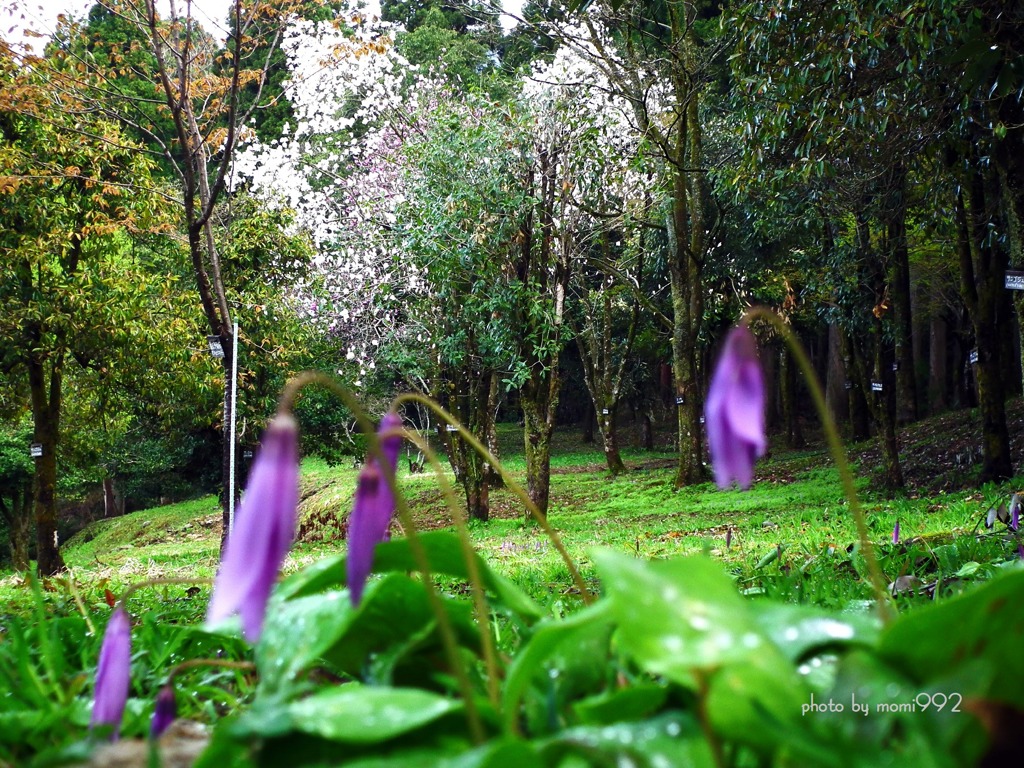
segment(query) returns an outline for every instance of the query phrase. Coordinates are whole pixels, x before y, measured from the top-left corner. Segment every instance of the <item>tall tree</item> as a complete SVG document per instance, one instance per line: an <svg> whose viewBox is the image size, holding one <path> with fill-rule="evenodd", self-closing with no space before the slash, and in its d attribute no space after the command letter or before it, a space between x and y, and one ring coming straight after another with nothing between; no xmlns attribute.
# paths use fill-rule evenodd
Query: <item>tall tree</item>
<svg viewBox="0 0 1024 768"><path fill-rule="evenodd" d="M132 345L145 345L149 314L168 282L148 271L129 254L126 233L155 227L157 199L146 191L151 163L120 134L118 126L81 110L81 103L47 79L45 66L28 66L6 55L0 62L4 96L0 108L0 198L0 263L9 277L0 286L0 370L22 369L27 377L33 424L33 440L42 450L35 462L34 503L39 573L49 575L64 568L57 539L56 479L66 367L73 365L100 368L123 365L123 351Z"/></svg>
<svg viewBox="0 0 1024 768"><path fill-rule="evenodd" d="M716 9L691 0L672 0L654 3L595 3L579 17L583 30L565 26L551 33L564 45L573 46L602 72L614 94L629 104L633 127L663 166L664 227L669 241L668 267L671 303L673 377L677 410L678 462L675 483L677 487L703 480L702 395L699 340L704 317L704 270L710 247L722 222L721 211L711 195L705 151L703 101L715 79L724 45L716 24L708 22Z"/></svg>
<svg viewBox="0 0 1024 768"><path fill-rule="evenodd" d="M222 262L218 223L218 205L226 193L237 145L244 127L264 102L268 67L290 16L310 8L305 0L274 0L251 3L235 0L230 7L230 34L220 52L192 15L188 3L183 12L173 3L167 18L162 17L156 0L114 0L106 4L122 22L132 26L144 36L154 69L148 75L158 83L160 111L172 128L170 141L140 109L138 95L120 87L80 52L72 35L53 55L64 62L61 68L68 91L89 88L91 108L132 129L160 148L172 172L193 276L210 335L217 338L223 351L222 491L223 531L227 534L230 502L227 491L231 472L230 426L233 419L230 391L233 378L234 318ZM251 85L256 93L242 94Z"/></svg>

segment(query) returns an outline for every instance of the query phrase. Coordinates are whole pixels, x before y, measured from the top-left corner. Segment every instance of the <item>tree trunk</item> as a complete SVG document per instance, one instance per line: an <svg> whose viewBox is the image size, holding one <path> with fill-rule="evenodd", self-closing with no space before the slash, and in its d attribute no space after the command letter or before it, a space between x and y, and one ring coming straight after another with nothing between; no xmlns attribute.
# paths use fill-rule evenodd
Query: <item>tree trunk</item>
<svg viewBox="0 0 1024 768"><path fill-rule="evenodd" d="M42 456L35 458L35 496L34 514L37 536L37 569L40 576L52 576L64 570L65 565L60 554L57 527L58 522L56 506L57 452L59 444L59 420L61 396L63 355L58 353L48 361L30 360L28 367L34 426L34 442L42 445ZM49 381L46 375L47 361L49 365Z"/></svg>
<svg viewBox="0 0 1024 768"><path fill-rule="evenodd" d="M13 487L10 508L0 498L0 512L7 523L13 570L25 573L30 569L29 544L32 520L32 481L27 482Z"/></svg>
<svg viewBox="0 0 1024 768"><path fill-rule="evenodd" d="M527 479L527 493L542 515L547 515L550 496L550 449L552 426L536 401L524 395L522 403L524 418L524 439Z"/></svg>
<svg viewBox="0 0 1024 768"><path fill-rule="evenodd" d="M500 460L501 456L496 424L497 413L502 397L499 373L492 372L489 383L488 392L486 430L487 438L486 444L488 449L495 459ZM503 488L505 484L501 475L495 467L488 463L486 467L487 483L491 488Z"/></svg>
<svg viewBox="0 0 1024 768"><path fill-rule="evenodd" d="M969 207L965 203L962 190L957 197L957 215L962 294L973 323L979 360L975 367L982 424L984 457L981 478L982 482L1003 480L1013 475L1005 407L1004 370L1009 361L1000 359L1003 349L1000 339L1007 330L1009 321L1009 298L1004 286L1004 276L1008 261L1006 254L987 235L992 213L989 207L995 202L987 197L986 180L976 158L972 157L967 188Z"/></svg>
<svg viewBox="0 0 1024 768"><path fill-rule="evenodd" d="M840 330L840 341L846 375L845 387L847 392L851 426L851 439L855 442L861 442L870 438L870 413L867 401L867 395L870 391L870 381L861 355L854 342L845 331Z"/></svg>
<svg viewBox="0 0 1024 768"><path fill-rule="evenodd" d="M442 372L442 397L434 397L446 404L449 412L481 442L485 442L487 437L488 406L488 393L490 386L490 371L476 372L467 367L451 368ZM468 517L483 521L489 520L489 488L487 467L483 457L453 431L448 431L444 425L439 425L440 437L448 446L448 456L456 479L463 488L466 500Z"/></svg>
<svg viewBox="0 0 1024 768"><path fill-rule="evenodd" d="M931 317L930 326L929 361L929 402L930 412L934 414L946 410L949 406L948 389L949 385L947 324L945 319L939 315Z"/></svg>
<svg viewBox="0 0 1024 768"><path fill-rule="evenodd" d="M685 177L682 171L676 171L672 214L669 220L670 266L670 285L673 313L672 362L677 416L678 462L674 483L677 488L701 482L707 478L703 463L702 428L699 420L702 413L702 395L697 381L696 342L702 315L703 289L699 265L691 256L688 238L684 236L690 226Z"/></svg>
<svg viewBox="0 0 1024 768"><path fill-rule="evenodd" d="M798 367L787 344L782 349L779 379L780 383L783 415L787 447L794 449L804 448L806 444L800 424L799 417L801 409L797 407L798 393Z"/></svg>
<svg viewBox="0 0 1024 768"><path fill-rule="evenodd" d="M651 410L649 408L644 410L642 417L642 435L641 444L644 449L650 451L654 451L654 436Z"/></svg>
<svg viewBox="0 0 1024 768"><path fill-rule="evenodd" d="M906 225L907 208L905 199L906 171L900 166L892 171L887 198L888 203L885 213L885 237L887 246L888 268L887 282L893 301L893 326L896 343L894 363L896 371L897 416L899 423L908 423L917 419L919 415L919 408L914 357L909 258Z"/></svg>
<svg viewBox="0 0 1024 768"><path fill-rule="evenodd" d="M603 408L598 418L601 426L602 446L609 471L615 476L625 471L626 467L622 459L618 444L617 431L617 408Z"/></svg>
<svg viewBox="0 0 1024 768"><path fill-rule="evenodd" d="M585 415L583 421L582 441L586 444L593 444L595 439L595 430L596 418L595 409L592 401L586 404L585 409Z"/></svg>
<svg viewBox="0 0 1024 768"><path fill-rule="evenodd" d="M828 342L826 388L826 404L830 418L837 424L844 423L849 417L849 404L845 384L847 380L847 373L843 363L839 327L834 323L830 323L828 330Z"/></svg>
<svg viewBox="0 0 1024 768"><path fill-rule="evenodd" d="M895 357L882 336L883 321L880 317L876 323L878 337L876 341L876 381L882 383L882 391L874 391L875 399L875 414L879 427L879 437L882 449L883 465L883 485L887 491L894 492L904 487L896 429L897 423L897 405L896 378L892 363Z"/></svg>

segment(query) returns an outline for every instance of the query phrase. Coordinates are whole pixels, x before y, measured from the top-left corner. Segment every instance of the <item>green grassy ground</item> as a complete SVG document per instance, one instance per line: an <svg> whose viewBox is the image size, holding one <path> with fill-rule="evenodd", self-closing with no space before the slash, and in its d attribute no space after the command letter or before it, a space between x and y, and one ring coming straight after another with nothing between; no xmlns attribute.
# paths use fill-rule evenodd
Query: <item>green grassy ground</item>
<svg viewBox="0 0 1024 768"><path fill-rule="evenodd" d="M835 472L823 450L778 451L759 464L757 481L751 491L720 491L711 482L674 491L671 453L625 450L628 472L614 479L607 474L599 448L582 443L578 432L559 433L554 450L550 520L586 578L592 578L589 555L597 545L655 559L702 552L728 563L742 589L832 607L854 606L869 597L859 556L852 548L857 535ZM936 582L939 597L991 573L996 564L1016 558L1017 540L1006 531L978 537L971 532L989 505L1024 485L1019 478L1006 486L911 495L891 501L873 496L860 481L872 533L888 580L910 574L927 586ZM166 577L209 578L216 571L221 519L213 496L97 522L73 538L63 551L71 573L52 589L70 584L94 602L107 587L116 592L134 581ZM491 492L492 520L470 524L477 548L499 569L536 597L554 606L574 602L574 591L566 567L539 527L524 518L523 506L510 490L501 489ZM311 457L302 466L302 518L300 538L285 566L288 572L344 547L344 529L357 471L350 466L332 467ZM439 528L453 524L436 479L430 473L409 475L403 463L397 476L421 528ZM524 475L520 432L512 425L502 425L501 438L504 462L516 478ZM0 596L17 601L28 593L20 576L9 574L0 579ZM891 545L891 532L898 519L901 526L901 544ZM933 597L909 592L900 599L908 604ZM198 612L206 590L192 595ZM187 588L169 588L174 600ZM925 424L920 434L932 435Z"/></svg>

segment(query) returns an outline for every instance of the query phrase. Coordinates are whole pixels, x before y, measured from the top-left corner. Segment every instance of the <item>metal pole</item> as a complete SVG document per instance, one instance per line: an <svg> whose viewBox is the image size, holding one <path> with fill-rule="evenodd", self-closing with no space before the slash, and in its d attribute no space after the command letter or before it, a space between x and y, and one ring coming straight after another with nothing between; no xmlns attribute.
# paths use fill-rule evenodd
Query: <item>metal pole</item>
<svg viewBox="0 0 1024 768"><path fill-rule="evenodd" d="M237 384L238 374L237 370L238 348L238 323L235 322L233 328L232 359L231 406L229 461L229 533L233 530L235 506L235 483L236 449L237 394Z"/></svg>

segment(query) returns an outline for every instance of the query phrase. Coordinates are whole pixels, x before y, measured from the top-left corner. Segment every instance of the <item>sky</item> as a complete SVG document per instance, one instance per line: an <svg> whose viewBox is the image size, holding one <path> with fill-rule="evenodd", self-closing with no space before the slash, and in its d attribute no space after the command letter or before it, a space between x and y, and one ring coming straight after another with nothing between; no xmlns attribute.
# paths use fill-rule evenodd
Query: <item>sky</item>
<svg viewBox="0 0 1024 768"><path fill-rule="evenodd" d="M0 35L13 43L22 38L20 30L27 27L48 35L53 31L58 14L63 13L82 17L96 0L0 0ZM225 29L228 9L233 0L192 0L193 16L198 19L206 30L220 38L226 33L216 35L217 29ZM503 5L517 13L523 0L503 0ZM183 12L186 0L177 0L178 12ZM169 5L169 0L161 0L161 5L166 9ZM37 51L41 41L35 40ZM378 5L371 0L368 5L373 6ZM33 41L27 38L26 43L32 45Z"/></svg>
<svg viewBox="0 0 1024 768"><path fill-rule="evenodd" d="M20 30L26 27L49 35L54 29L57 16L62 13L78 17L83 16L96 0L0 0L0 34L13 43L20 37ZM227 15L227 9L232 0L192 0L193 15L211 34L218 28L224 28ZM177 0L178 11L182 13L185 6L184 0ZM169 0L161 0L160 5L166 10L169 6Z"/></svg>

